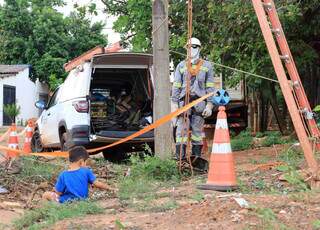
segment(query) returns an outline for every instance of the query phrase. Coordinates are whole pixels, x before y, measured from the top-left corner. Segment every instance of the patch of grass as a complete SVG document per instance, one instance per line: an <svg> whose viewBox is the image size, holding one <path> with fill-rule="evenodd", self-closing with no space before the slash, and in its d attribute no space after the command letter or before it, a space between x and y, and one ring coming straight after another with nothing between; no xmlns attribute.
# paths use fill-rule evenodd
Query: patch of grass
<svg viewBox="0 0 320 230"><path fill-rule="evenodd" d="M272 131L274 132L266 132L265 134L266 138L262 141L261 145L264 147L267 147L278 144L283 144L287 142L282 138L282 137L281 133L277 131Z"/></svg>
<svg viewBox="0 0 320 230"><path fill-rule="evenodd" d="M251 135L250 130L245 130L247 131L243 131L238 135L236 136L231 139L231 146L233 151L239 151L249 149L252 147L253 142L253 138Z"/></svg>
<svg viewBox="0 0 320 230"><path fill-rule="evenodd" d="M62 161L57 162L57 165L53 164L40 161L37 161L37 157L22 157L21 160L22 167L22 171L19 175L19 177L23 179L24 178L29 177L40 176L45 179L48 180L55 179L58 173L62 171L64 169Z"/></svg>
<svg viewBox="0 0 320 230"><path fill-rule="evenodd" d="M178 170L176 166L176 161L175 161L171 159L160 159L159 157L155 156L148 156L148 155L143 159L136 157L132 156L131 161L132 165L131 166L131 177L144 177L160 181L176 180L180 179L180 175Z"/></svg>
<svg viewBox="0 0 320 230"><path fill-rule="evenodd" d="M240 174L237 180L238 187L240 192L244 194L247 194L252 192L250 188L250 186L248 186L245 182L240 179Z"/></svg>
<svg viewBox="0 0 320 230"><path fill-rule="evenodd" d="M198 202L199 202L203 201L205 197L204 196L203 192L198 191L195 193L190 195L189 198Z"/></svg>
<svg viewBox="0 0 320 230"><path fill-rule="evenodd" d="M295 167L293 168L298 168L299 164L301 164L301 163L304 159L303 153L299 150L295 148L289 147L290 148L286 150L281 153L278 157L279 160L285 162L290 166Z"/></svg>
<svg viewBox="0 0 320 230"><path fill-rule="evenodd" d="M135 208L140 211L145 210L158 210L154 207L153 200L162 197L170 196L170 193L159 192L160 189L172 187L180 183L181 177L177 168L175 160L167 159L163 160L156 156L155 157L149 156L145 156L143 160L141 157L132 156L131 159L130 172L130 176L123 176L119 178L119 197L123 204L125 204Z"/></svg>
<svg viewBox="0 0 320 230"><path fill-rule="evenodd" d="M284 178L289 184L293 186L296 191L306 191L310 190L304 179L298 171L299 167L299 166L303 160L303 155L300 151L293 148L289 148L289 149L283 152L279 155L278 159L287 163L286 165L282 165L277 167L277 170L283 172L284 174Z"/></svg>
<svg viewBox="0 0 320 230"><path fill-rule="evenodd" d="M176 209L178 207L178 203L173 199L169 199L168 201L161 203L154 202L150 201L140 202L134 205L134 207L137 211L144 212L164 212L170 210Z"/></svg>
<svg viewBox="0 0 320 230"><path fill-rule="evenodd" d="M266 187L265 181L262 179L258 179L253 181L253 185L256 189L260 190L264 190Z"/></svg>
<svg viewBox="0 0 320 230"><path fill-rule="evenodd" d="M48 229L48 227L54 224L58 221L68 218L70 218L92 214L98 214L103 213L103 209L94 202L90 201L77 201L70 203L62 204L58 204L51 202L45 203L43 207L33 210L27 212L20 218L14 221L14 227L19 230L22 229L36 230L39 229Z"/></svg>
<svg viewBox="0 0 320 230"><path fill-rule="evenodd" d="M320 229L320 220L319 219L312 222L312 227L315 229Z"/></svg>
<svg viewBox="0 0 320 230"><path fill-rule="evenodd" d="M117 229L122 230L126 229L125 228L125 226L120 220L116 219L115 221L115 225Z"/></svg>
<svg viewBox="0 0 320 230"><path fill-rule="evenodd" d="M281 230L285 230L289 229L285 224L281 223L281 222L277 217L273 210L269 208L256 207L252 207L252 209L255 213L253 214L256 215L260 220L261 221L260 226L255 226L258 228L256 229L270 230L277 229Z"/></svg>

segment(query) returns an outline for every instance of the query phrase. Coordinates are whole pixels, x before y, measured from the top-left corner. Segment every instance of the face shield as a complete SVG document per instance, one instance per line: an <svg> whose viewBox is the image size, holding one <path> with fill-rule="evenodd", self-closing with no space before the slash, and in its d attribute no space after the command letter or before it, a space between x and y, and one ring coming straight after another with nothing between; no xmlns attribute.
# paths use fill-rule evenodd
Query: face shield
<svg viewBox="0 0 320 230"><path fill-rule="evenodd" d="M197 45L192 45L191 48L190 56L191 58L191 62L194 64L200 57L200 51L201 47Z"/></svg>

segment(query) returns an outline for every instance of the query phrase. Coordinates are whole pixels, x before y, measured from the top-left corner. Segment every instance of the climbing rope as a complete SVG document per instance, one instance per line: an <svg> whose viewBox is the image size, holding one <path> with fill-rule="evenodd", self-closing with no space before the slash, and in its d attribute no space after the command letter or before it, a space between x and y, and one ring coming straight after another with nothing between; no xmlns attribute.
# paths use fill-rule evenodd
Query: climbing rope
<svg viewBox="0 0 320 230"><path fill-rule="evenodd" d="M190 111L186 111L183 115L183 121L181 133L182 141L180 145L179 162L179 170L181 174L182 168L182 157L183 143L186 137L187 137L187 141L185 153L185 157L187 157L187 160L190 166L190 168L192 176L193 176L193 169L190 154L191 156L190 145L190 114L191 116ZM191 66L191 48L192 26L192 16L193 18L192 11L193 7L192 4L192 0L188 0L188 23L187 54L187 66ZM185 105L190 103L190 98L191 78L191 74L188 70L187 72L186 81L186 89L184 103Z"/></svg>

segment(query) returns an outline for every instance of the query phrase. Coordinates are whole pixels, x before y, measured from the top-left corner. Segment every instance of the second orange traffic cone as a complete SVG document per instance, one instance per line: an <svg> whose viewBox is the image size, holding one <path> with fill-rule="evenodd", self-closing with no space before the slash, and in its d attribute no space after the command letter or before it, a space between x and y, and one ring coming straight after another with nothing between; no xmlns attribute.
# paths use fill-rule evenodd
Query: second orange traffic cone
<svg viewBox="0 0 320 230"><path fill-rule="evenodd" d="M210 159L209 169L207 183L198 187L200 189L208 190L225 191L229 191L237 189L234 156L233 157L230 141L230 137L228 127L227 119L227 115L225 111L225 106L219 106L219 108L213 141L212 151Z"/></svg>
<svg viewBox="0 0 320 230"><path fill-rule="evenodd" d="M10 128L9 138L8 143L8 147L14 149L19 149L18 139L17 132L16 124L13 123ZM18 156L17 152L7 151L7 157L10 158L14 158Z"/></svg>
<svg viewBox="0 0 320 230"><path fill-rule="evenodd" d="M28 123L26 129L25 140L23 148L23 151L27 153L31 153L32 152L31 147L31 141L33 133L33 127L32 127L33 125L31 121L28 121Z"/></svg>

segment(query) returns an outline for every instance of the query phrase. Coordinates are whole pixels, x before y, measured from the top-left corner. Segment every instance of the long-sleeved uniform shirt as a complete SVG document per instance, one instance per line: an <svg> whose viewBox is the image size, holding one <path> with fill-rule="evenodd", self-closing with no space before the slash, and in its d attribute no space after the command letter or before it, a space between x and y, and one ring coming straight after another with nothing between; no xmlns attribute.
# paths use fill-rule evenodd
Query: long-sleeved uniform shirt
<svg viewBox="0 0 320 230"><path fill-rule="evenodd" d="M200 69L199 73L195 76L191 76L190 83L190 97L201 97L207 94L215 91L214 86L214 71L212 66L210 62L204 61ZM187 61L183 61L178 64L176 68L174 80L172 88L172 96L171 98L174 103L178 103L185 97L186 93L186 86L187 82L186 80L190 75L187 68Z"/></svg>

